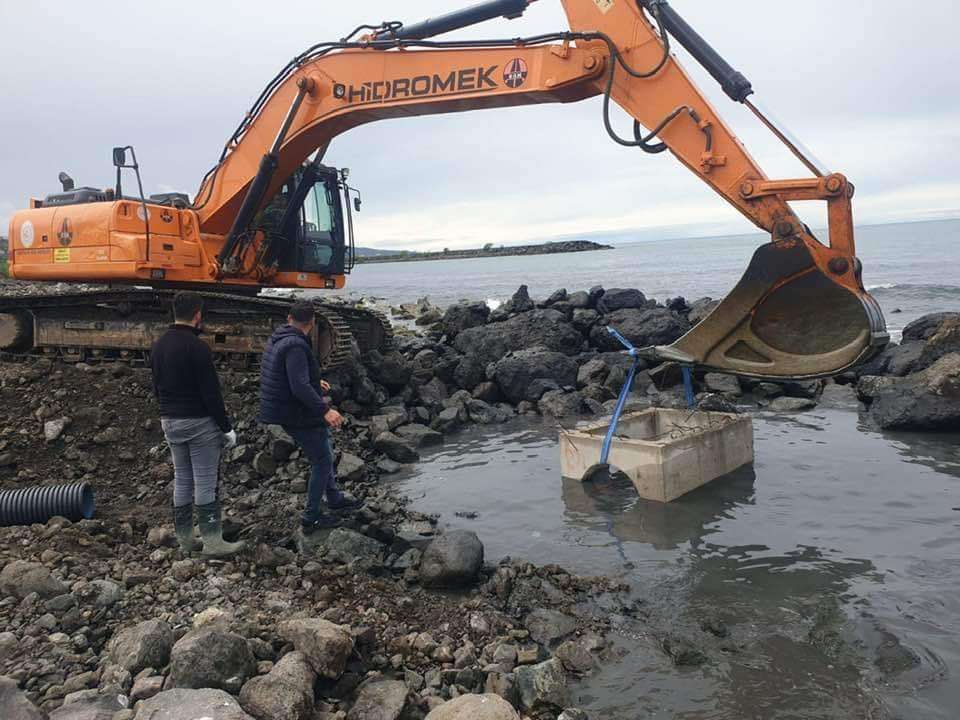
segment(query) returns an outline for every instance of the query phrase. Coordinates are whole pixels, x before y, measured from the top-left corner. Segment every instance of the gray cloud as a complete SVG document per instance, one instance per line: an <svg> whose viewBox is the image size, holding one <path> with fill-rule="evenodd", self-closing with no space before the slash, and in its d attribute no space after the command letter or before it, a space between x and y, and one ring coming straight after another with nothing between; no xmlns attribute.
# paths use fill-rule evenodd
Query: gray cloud
<svg viewBox="0 0 960 720"><path fill-rule="evenodd" d="M447 0L413 0L402 4L380 0L340 4L301 0L278 3L203 3L172 0L161 11L146 3L2 3L0 21L6 32L0 55L4 132L0 140L0 224L32 197L54 191L59 170L67 170L81 183L108 187L112 182L109 151L114 144L135 144L148 189L195 191L201 176L216 158L225 139L264 83L293 55L316 41L339 38L359 22L395 19L414 21L459 6ZM602 130L597 99L571 106L548 106L393 121L362 127L335 141L328 161L349 167L366 200L359 226L363 245L404 247L468 245L482 241L513 242L558 235L679 225L733 232L750 229L739 215L668 156L650 157L613 145ZM954 36L960 12L950 0L932 0L909 7L893 2L810 0L801 4L746 0L720 3L672 2L734 65L750 77L759 96L832 168L846 173L858 184L857 218L865 222L960 213L960 187L951 159L960 156L960 89L956 69L960 56ZM743 108L730 103L703 72L681 53L681 59L771 176L792 176L803 171ZM460 34L467 37L519 36L565 27L559 0L538 0L522 20L493 22Z"/></svg>

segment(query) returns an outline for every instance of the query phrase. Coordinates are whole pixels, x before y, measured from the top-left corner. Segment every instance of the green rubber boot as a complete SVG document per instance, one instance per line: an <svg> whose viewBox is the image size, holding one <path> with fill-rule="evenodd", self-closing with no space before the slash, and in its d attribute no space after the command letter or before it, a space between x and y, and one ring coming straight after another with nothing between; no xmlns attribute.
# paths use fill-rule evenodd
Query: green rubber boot
<svg viewBox="0 0 960 720"><path fill-rule="evenodd" d="M206 505L197 506L198 522L203 543L202 556L214 558L224 558L233 556L240 552L245 546L245 542L228 542L223 539L220 502L218 500Z"/></svg>
<svg viewBox="0 0 960 720"><path fill-rule="evenodd" d="M184 555L189 555L200 550L200 543L195 539L194 532L193 503L173 508L174 529L181 550Z"/></svg>

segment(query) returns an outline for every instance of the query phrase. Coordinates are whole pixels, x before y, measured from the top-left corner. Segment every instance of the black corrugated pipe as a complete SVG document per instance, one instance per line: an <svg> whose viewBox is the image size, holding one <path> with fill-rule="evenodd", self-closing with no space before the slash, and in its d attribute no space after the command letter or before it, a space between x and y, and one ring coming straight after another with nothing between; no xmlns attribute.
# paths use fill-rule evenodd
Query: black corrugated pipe
<svg viewBox="0 0 960 720"><path fill-rule="evenodd" d="M46 523L51 517L62 516L72 521L92 518L94 511L94 492L92 486L86 482L66 485L33 487L0 491L0 526L13 526Z"/></svg>

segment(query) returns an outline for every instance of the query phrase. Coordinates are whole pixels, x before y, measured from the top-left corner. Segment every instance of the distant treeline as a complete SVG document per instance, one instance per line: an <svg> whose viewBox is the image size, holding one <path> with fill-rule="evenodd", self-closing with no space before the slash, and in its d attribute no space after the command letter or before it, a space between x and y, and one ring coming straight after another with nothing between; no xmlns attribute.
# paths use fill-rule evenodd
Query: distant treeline
<svg viewBox="0 0 960 720"><path fill-rule="evenodd" d="M364 255L358 254L357 263L407 262L420 261L485 257L531 255L580 252L611 249L611 247L590 241L577 240L575 241L561 241L530 245L495 247L492 242L479 249L454 250L446 249L441 251L429 252L400 251L390 254ZM387 251L375 251L382 254Z"/></svg>

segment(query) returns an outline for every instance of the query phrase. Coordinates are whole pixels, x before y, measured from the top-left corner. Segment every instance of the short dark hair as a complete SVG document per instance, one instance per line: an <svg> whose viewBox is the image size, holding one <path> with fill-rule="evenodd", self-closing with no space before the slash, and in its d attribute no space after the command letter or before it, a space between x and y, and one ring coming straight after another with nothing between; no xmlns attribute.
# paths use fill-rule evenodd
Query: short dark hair
<svg viewBox="0 0 960 720"><path fill-rule="evenodd" d="M289 315L292 319L299 323L305 324L313 321L315 313L315 309L312 301L296 301L290 308Z"/></svg>
<svg viewBox="0 0 960 720"><path fill-rule="evenodd" d="M197 312L202 312L204 305L202 296L195 292L189 291L180 291L175 294L173 301L173 311L175 320L180 321L192 321Z"/></svg>

